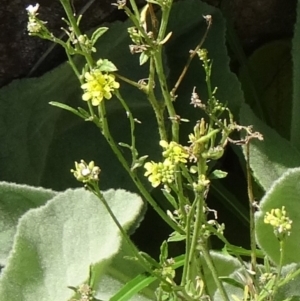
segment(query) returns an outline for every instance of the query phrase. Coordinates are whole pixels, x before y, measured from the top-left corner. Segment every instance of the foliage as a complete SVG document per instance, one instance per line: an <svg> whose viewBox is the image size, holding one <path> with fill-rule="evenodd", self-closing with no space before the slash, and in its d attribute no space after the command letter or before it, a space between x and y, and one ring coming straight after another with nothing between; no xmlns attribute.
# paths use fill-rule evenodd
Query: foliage
<svg viewBox="0 0 300 301"><path fill-rule="evenodd" d="M290 42L274 42L256 51L247 63L241 63L240 80L229 68L230 61L225 44L226 23L220 11L197 0L174 3L170 0L148 0L146 7L139 11L134 1L119 1L115 4L130 17L124 23L118 22L85 34L80 33L80 16L74 16L69 0L60 0L66 12L66 40L55 38L45 21L38 18L39 4L27 8L29 34L53 41L65 48L69 61L40 78L18 80L0 90L2 146L0 150L1 181L0 186L0 263L2 267L0 279L0 300L113 300L300 300L298 238L300 223L298 204L300 171L299 126L299 75L300 1L291 54L293 59L286 58ZM157 259L139 250L129 236L139 227L145 212L144 199L173 232L160 243L160 255ZM216 201L233 211L238 227L241 221L249 223L250 250L232 244L225 226L220 222L214 209ZM226 151L230 147L234 152L231 168L226 170ZM183 254L175 257L172 247L183 241L185 246ZM213 251L211 247L212 238L218 238L223 246L223 250ZM69 170L86 189L65 189L76 186ZM293 73L293 88L286 84ZM248 204L239 200L248 196ZM216 197L212 206L211 193ZM246 185L239 185L245 177ZM33 186L48 187L56 191ZM235 165L242 166L237 172Z"/></svg>

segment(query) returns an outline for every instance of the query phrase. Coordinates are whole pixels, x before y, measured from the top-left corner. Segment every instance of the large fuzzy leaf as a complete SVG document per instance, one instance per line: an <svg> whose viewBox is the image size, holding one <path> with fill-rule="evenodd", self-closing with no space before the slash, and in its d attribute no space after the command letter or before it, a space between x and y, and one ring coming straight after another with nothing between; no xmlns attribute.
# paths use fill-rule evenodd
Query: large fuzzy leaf
<svg viewBox="0 0 300 301"><path fill-rule="evenodd" d="M229 255L226 255L219 252L211 252L211 257L213 261L215 267L217 271L219 277L229 277L233 272L241 267L241 263L235 258ZM203 271L205 276L205 280L207 287L210 296L213 296L217 288L211 272L207 266L207 265L204 261Z"/></svg>
<svg viewBox="0 0 300 301"><path fill-rule="evenodd" d="M270 188L274 181L278 179L282 174L290 168L296 167L300 165L300 154L287 140L282 137L274 130L269 127L255 116L255 115L248 105L243 105L240 113L240 117L242 124L253 125L253 129L260 132L264 137L264 141L254 140L256 139L251 140L250 149L250 163L254 176L261 186L266 190Z"/></svg>
<svg viewBox="0 0 300 301"><path fill-rule="evenodd" d="M246 100L257 116L264 120L267 124L278 132L284 138L289 139L290 135L292 86L291 79L292 72L291 53L291 42L286 40L277 40L262 46L253 53L241 70L240 77L245 95ZM251 90L250 80L253 83L259 102L255 102ZM248 73L251 75L250 79Z"/></svg>
<svg viewBox="0 0 300 301"><path fill-rule="evenodd" d="M22 215L30 209L38 207L44 205L47 201L55 196L57 193L51 190L46 190L42 188L37 188L31 187L24 185L19 185L12 183L0 182L0 265L6 265L7 257L11 249L18 222Z"/></svg>
<svg viewBox="0 0 300 301"><path fill-rule="evenodd" d="M300 168L294 168L296 169L291 169L286 172L276 181L275 181L262 200L260 204L260 209L256 214L256 236L258 244L275 263L279 264L280 252L280 248L278 240L273 232L273 227L268 224L264 224L264 217L266 213L271 211L271 209L281 208L285 206L289 218L293 221L292 225L291 236L286 237L285 244L284 258L283 259L284 264L294 263L292 262L300 263L300 255L298 249L300 243L300 239L299 235L300 231L300 173Z"/></svg>
<svg viewBox="0 0 300 301"><path fill-rule="evenodd" d="M83 283L88 278L90 265L94 263L98 276L104 274L105 268L120 248L121 240L119 231L104 207L96 197L83 189L69 190L57 195L44 206L27 212L19 221L12 252L8 258L8 262L2 273L0 280L0 300L20 301L35 300L64 301L71 297L73 293L67 286L76 286ZM122 226L126 229L131 225L138 216L143 205L142 201L137 195L121 190L109 190L103 193L106 199Z"/></svg>
<svg viewBox="0 0 300 301"><path fill-rule="evenodd" d="M293 71L293 98L292 109L291 132L291 141L294 146L300 151L300 140L299 136L300 128L300 120L299 116L300 108L300 88L299 84L300 80L300 55L299 51L300 37L300 1L298 0L297 9L297 19L294 32L293 44L292 49Z"/></svg>

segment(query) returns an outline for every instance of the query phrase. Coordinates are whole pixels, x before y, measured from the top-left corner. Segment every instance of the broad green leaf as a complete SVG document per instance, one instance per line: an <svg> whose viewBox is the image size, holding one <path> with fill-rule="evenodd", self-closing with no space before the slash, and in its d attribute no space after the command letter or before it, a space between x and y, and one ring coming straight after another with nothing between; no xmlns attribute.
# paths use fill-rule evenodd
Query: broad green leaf
<svg viewBox="0 0 300 301"><path fill-rule="evenodd" d="M54 197L57 193L51 190L47 190L42 188L36 188L24 185L20 185L12 183L0 182L0 265L6 265L7 261L7 257L11 249L13 244L13 240L16 230L19 219L30 209L42 206L50 199Z"/></svg>
<svg viewBox="0 0 300 301"><path fill-rule="evenodd" d="M243 105L240 114L240 122L244 125L253 125L253 130L260 132L264 138L263 142L256 139L251 139L250 150L250 164L254 176L261 186L266 190L270 188L274 181L278 179L287 169L300 166L300 154L287 140L283 138L274 130L258 119L248 105Z"/></svg>
<svg viewBox="0 0 300 301"><path fill-rule="evenodd" d="M289 140L290 135L291 115L291 109L292 87L291 78L292 74L291 49L291 45L290 41L284 40L279 40L268 43L256 50L250 57L247 62L247 67L245 64L240 72L240 78L245 95L245 100L253 110L257 116L260 116L262 110L262 118L268 125L274 129L283 137ZM252 81L260 103L256 103L251 92L252 88L248 83L249 79L248 72L250 72Z"/></svg>
<svg viewBox="0 0 300 301"><path fill-rule="evenodd" d="M264 223L264 217L266 213L271 211L271 209L281 208L285 206L289 218L293 221L292 226L291 235L286 237L285 244L284 256L283 260L284 264L294 263L292 262L300 263L300 258L299 249L300 239L299 235L300 231L300 208L299 204L300 196L300 168L294 168L296 169L291 169L286 172L277 180L272 185L260 203L260 209L256 214L256 234L257 242L263 251L269 256L271 260L277 264L279 263L280 251L279 240L275 237L272 226Z"/></svg>
<svg viewBox="0 0 300 301"><path fill-rule="evenodd" d="M295 277L290 277L300 268L299 264L290 264L285 266L284 266L282 270L282 280L286 280L290 278L290 281L279 287L279 289L274 300L279 301L286 300L286 298L292 298L291 300L295 301L299 301L300 299L300 289L299 291L300 283L300 278L299 274Z"/></svg>
<svg viewBox="0 0 300 301"><path fill-rule="evenodd" d="M0 127L1 139L0 160L1 180L39 186L41 182L46 163L46 158L48 151L55 129L57 121L62 111L48 105L49 101L54 100L64 103L67 98L74 98L78 92L78 88L74 88L74 81L75 77L67 65L61 65L54 71L45 74L42 78L17 80L6 86L0 90ZM61 82L64 79L63 87Z"/></svg>
<svg viewBox="0 0 300 301"><path fill-rule="evenodd" d="M239 300L243 300L244 289L245 285L251 285L252 281L251 279L245 270L245 268L241 268L230 275L230 277L233 281L232 284L228 283L225 283L224 286L229 297L229 300L234 300L231 296L236 296ZM293 301L299 300L300 291L299 290L299 274L295 277L291 277L291 281L281 284L273 300L276 301L295 300ZM299 268L299 265L293 264L282 267L282 276L281 280L284 281L294 272ZM267 300L267 294L268 290L265 286L266 290L261 290L258 300ZM217 290L214 298L215 301L219 301L224 300ZM264 270L264 266L259 266L262 273ZM243 288L238 287L239 283Z"/></svg>
<svg viewBox="0 0 300 301"><path fill-rule="evenodd" d="M2 276L0 280L0 300L21 301L41 300L46 301L66 301L73 295L73 291L68 288L69 285L75 287L87 280L91 263L98 268L98 276L104 273L113 256L118 252L121 244L121 239L119 231L104 207L94 195L82 189L64 191L58 194L44 206L39 208L30 210L20 219L15 237L13 248L6 266L2 272ZM143 203L137 195L121 190L108 190L103 194L120 223L125 229L129 228L140 213Z"/></svg>
<svg viewBox="0 0 300 301"><path fill-rule="evenodd" d="M241 265L239 261L233 257L229 255L225 255L221 253L213 251L212 250L211 255L211 256L219 276L220 277L227 277L233 273L236 270L241 267ZM207 288L210 296L213 296L217 288L211 272L205 262L204 261L203 269L205 277Z"/></svg>
<svg viewBox="0 0 300 301"><path fill-rule="evenodd" d="M295 26L294 35L292 45L292 50L293 72L293 96L292 109L291 132L291 142L300 152L300 141L299 137L300 129L300 120L299 116L300 108L300 88L299 84L300 80L300 55L299 51L300 37L300 1L298 0L297 9L297 20Z"/></svg>

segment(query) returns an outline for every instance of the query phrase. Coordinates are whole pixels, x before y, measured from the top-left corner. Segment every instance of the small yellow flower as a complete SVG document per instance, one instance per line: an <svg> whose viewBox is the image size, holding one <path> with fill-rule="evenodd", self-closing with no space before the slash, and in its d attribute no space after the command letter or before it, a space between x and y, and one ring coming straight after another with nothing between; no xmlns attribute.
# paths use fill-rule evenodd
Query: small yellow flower
<svg viewBox="0 0 300 301"><path fill-rule="evenodd" d="M42 26L33 18L29 18L28 24L27 25L27 29L29 34L39 33L42 29Z"/></svg>
<svg viewBox="0 0 300 301"><path fill-rule="evenodd" d="M282 239L285 235L285 234L290 235L290 233L292 221L287 215L287 213L285 209L285 206L281 206L283 207L280 210L279 208L273 209L265 214L264 221L265 224L269 224L274 227L274 232L277 237Z"/></svg>
<svg viewBox="0 0 300 301"><path fill-rule="evenodd" d="M175 167L173 163L168 159L166 159L162 162L156 163L152 161L150 162L146 162L144 166L146 170L145 174L144 175L148 177L148 179L154 188L158 186L162 183L166 184L166 187L174 181Z"/></svg>
<svg viewBox="0 0 300 301"><path fill-rule="evenodd" d="M198 182L197 183L193 183L193 187L195 191L201 192L205 190L209 185L210 183L209 178L208 180L204 174L200 174L198 178Z"/></svg>
<svg viewBox="0 0 300 301"><path fill-rule="evenodd" d="M76 179L81 182L86 183L92 181L98 181L99 179L99 175L101 171L101 169L97 166L95 166L94 161L92 161L88 164L83 160L81 160L80 163L76 162L75 163L75 170L71 169L71 171Z"/></svg>
<svg viewBox="0 0 300 301"><path fill-rule="evenodd" d="M104 98L109 99L111 98L114 91L120 87L119 83L115 81L115 76L111 74L103 73L99 69L95 69L90 72L85 72L85 79L86 83L84 83L81 87L84 91L82 98L85 101L91 101L93 106L98 106Z"/></svg>
<svg viewBox="0 0 300 301"><path fill-rule="evenodd" d="M184 147L177 143L173 141L172 141L169 143L164 140L161 140L160 142L160 146L161 146L166 150L162 153L164 157L169 159L171 162L175 163L175 164L180 162L185 163L187 162L187 158L189 157L187 150Z"/></svg>
<svg viewBox="0 0 300 301"><path fill-rule="evenodd" d="M34 5L36 6L30 5L26 8L28 14L28 18L27 29L29 33L29 34L33 35L38 33L42 33L43 29L43 26L41 25L48 23L42 21L37 18L39 6L39 4Z"/></svg>

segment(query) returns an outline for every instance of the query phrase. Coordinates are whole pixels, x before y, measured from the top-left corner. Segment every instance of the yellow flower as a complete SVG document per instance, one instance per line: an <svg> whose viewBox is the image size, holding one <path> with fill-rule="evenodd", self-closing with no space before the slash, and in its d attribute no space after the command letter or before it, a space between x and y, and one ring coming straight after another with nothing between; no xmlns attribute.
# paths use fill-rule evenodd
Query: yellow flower
<svg viewBox="0 0 300 301"><path fill-rule="evenodd" d="M166 184L166 186L174 181L175 166L174 165L169 159L167 159L162 162L156 163L152 161L150 162L146 162L144 166L146 170L145 174L144 175L148 177L148 179L154 188L158 186L162 183Z"/></svg>
<svg viewBox="0 0 300 301"><path fill-rule="evenodd" d="M85 101L91 101L93 106L98 106L104 98L107 99L111 98L114 91L120 87L119 83L115 81L115 76L111 74L102 73L99 69L95 69L90 72L85 72L85 79L86 83L84 83L81 87L84 91L82 98Z"/></svg>
<svg viewBox="0 0 300 301"><path fill-rule="evenodd" d="M71 171L76 179L81 182L86 183L92 181L98 181L99 179L99 175L101 171L99 167L97 166L95 166L94 161L91 161L91 162L87 164L84 160L81 160L80 163L76 162L75 163L75 170L71 169Z"/></svg>
<svg viewBox="0 0 300 301"><path fill-rule="evenodd" d="M271 212L266 212L264 219L264 224L269 224L274 228L274 232L277 237L281 239L286 235L284 234L290 235L291 225L292 225L292 221L287 215L287 213L284 205L282 208L271 209Z"/></svg>
<svg viewBox="0 0 300 301"><path fill-rule="evenodd" d="M187 158L189 157L187 150L184 147L177 143L173 141L172 141L169 143L163 140L160 141L160 146L161 146L166 150L162 153L164 157L169 159L171 162L175 163L175 164L180 162L185 163L187 162Z"/></svg>

